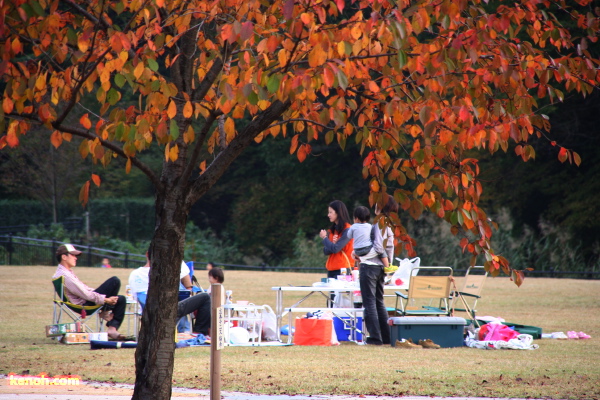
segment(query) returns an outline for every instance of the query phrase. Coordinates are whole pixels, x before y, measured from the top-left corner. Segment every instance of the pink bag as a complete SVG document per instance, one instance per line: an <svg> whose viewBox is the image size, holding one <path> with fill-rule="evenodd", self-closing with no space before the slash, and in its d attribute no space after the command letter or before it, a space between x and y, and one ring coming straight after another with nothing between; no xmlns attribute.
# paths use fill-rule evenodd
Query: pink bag
<svg viewBox="0 0 600 400"><path fill-rule="evenodd" d="M479 331L479 340L490 341L496 341L500 340L505 341L510 341L508 340L518 337L519 333L505 325L500 324L496 323L489 323L482 326Z"/></svg>

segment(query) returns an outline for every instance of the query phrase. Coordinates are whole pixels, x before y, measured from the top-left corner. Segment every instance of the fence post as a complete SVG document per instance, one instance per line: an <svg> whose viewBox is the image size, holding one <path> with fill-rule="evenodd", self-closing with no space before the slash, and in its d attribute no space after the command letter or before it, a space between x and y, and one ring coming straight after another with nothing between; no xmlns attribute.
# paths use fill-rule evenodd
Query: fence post
<svg viewBox="0 0 600 400"><path fill-rule="evenodd" d="M87 259L87 266L90 267L92 266L92 262L91 257L92 259L92 252L91 254L92 248L91 244L88 244Z"/></svg>
<svg viewBox="0 0 600 400"><path fill-rule="evenodd" d="M129 254L128 250L125 250L125 254L124 265L125 268L128 268Z"/></svg>
<svg viewBox="0 0 600 400"><path fill-rule="evenodd" d="M12 237L12 233L9 233L9 240L7 248L8 254L8 265L12 265L12 256L13 250Z"/></svg>
<svg viewBox="0 0 600 400"><path fill-rule="evenodd" d="M52 243L51 247L50 252L51 261L49 265L53 265L55 260L54 255L55 252L57 247L56 238L52 238Z"/></svg>

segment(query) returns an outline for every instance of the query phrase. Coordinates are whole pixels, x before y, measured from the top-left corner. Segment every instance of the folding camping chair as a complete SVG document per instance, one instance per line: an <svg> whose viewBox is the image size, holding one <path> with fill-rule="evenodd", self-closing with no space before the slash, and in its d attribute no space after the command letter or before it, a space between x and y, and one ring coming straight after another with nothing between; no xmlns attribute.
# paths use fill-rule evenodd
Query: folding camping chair
<svg viewBox="0 0 600 400"><path fill-rule="evenodd" d="M481 298L481 294L484 283L488 273L483 266L470 266L467 270L465 275L462 279L462 284L458 290L453 290L450 295L451 307L451 312L466 312L472 320L476 320L476 311L477 301Z"/></svg>
<svg viewBox="0 0 600 400"><path fill-rule="evenodd" d="M400 292L396 292L396 310L402 316L426 316L439 315L450 316L450 310L449 305L450 291L453 271L451 267L419 267L414 269L419 271L419 275L411 275L408 294L404 294ZM422 272L437 274L438 275L421 275Z"/></svg>
<svg viewBox="0 0 600 400"><path fill-rule="evenodd" d="M63 312L75 322L75 323L80 322L84 330L90 333L101 331L102 327L98 310L103 306L101 305L84 306L71 303L64 292L64 277L60 276L52 281L55 290L53 304L53 317L52 324L60 324L62 319ZM96 322L97 330L94 330L86 323L95 316Z"/></svg>

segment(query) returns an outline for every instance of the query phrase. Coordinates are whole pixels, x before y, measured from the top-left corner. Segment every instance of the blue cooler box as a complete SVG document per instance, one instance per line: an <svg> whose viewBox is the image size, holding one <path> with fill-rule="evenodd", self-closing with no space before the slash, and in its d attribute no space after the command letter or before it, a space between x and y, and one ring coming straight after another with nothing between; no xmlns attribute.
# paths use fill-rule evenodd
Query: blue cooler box
<svg viewBox="0 0 600 400"><path fill-rule="evenodd" d="M337 337L338 341L350 341L350 336L353 330L341 320L346 320L346 323L350 323L351 317L342 317L342 319L338 317L333 317L333 324ZM362 331L362 317L357 317L356 322L357 328ZM355 339L358 341L362 341L362 334L356 331L356 335Z"/></svg>
<svg viewBox="0 0 600 400"><path fill-rule="evenodd" d="M411 339L416 345L421 340L429 339L444 348L453 347L460 347L464 346L464 332L466 321L464 318L456 317L393 317L388 320L391 331L391 346L395 347L396 340L405 339Z"/></svg>

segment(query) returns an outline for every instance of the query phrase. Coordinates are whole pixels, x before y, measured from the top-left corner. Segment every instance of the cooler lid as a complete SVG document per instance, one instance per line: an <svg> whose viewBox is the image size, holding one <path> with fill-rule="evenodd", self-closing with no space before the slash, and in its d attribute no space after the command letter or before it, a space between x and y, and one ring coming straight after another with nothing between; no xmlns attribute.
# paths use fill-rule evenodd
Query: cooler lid
<svg viewBox="0 0 600 400"><path fill-rule="evenodd" d="M411 316L409 317L392 317L388 320L389 325L462 325L466 325L466 319L459 317L415 317Z"/></svg>

